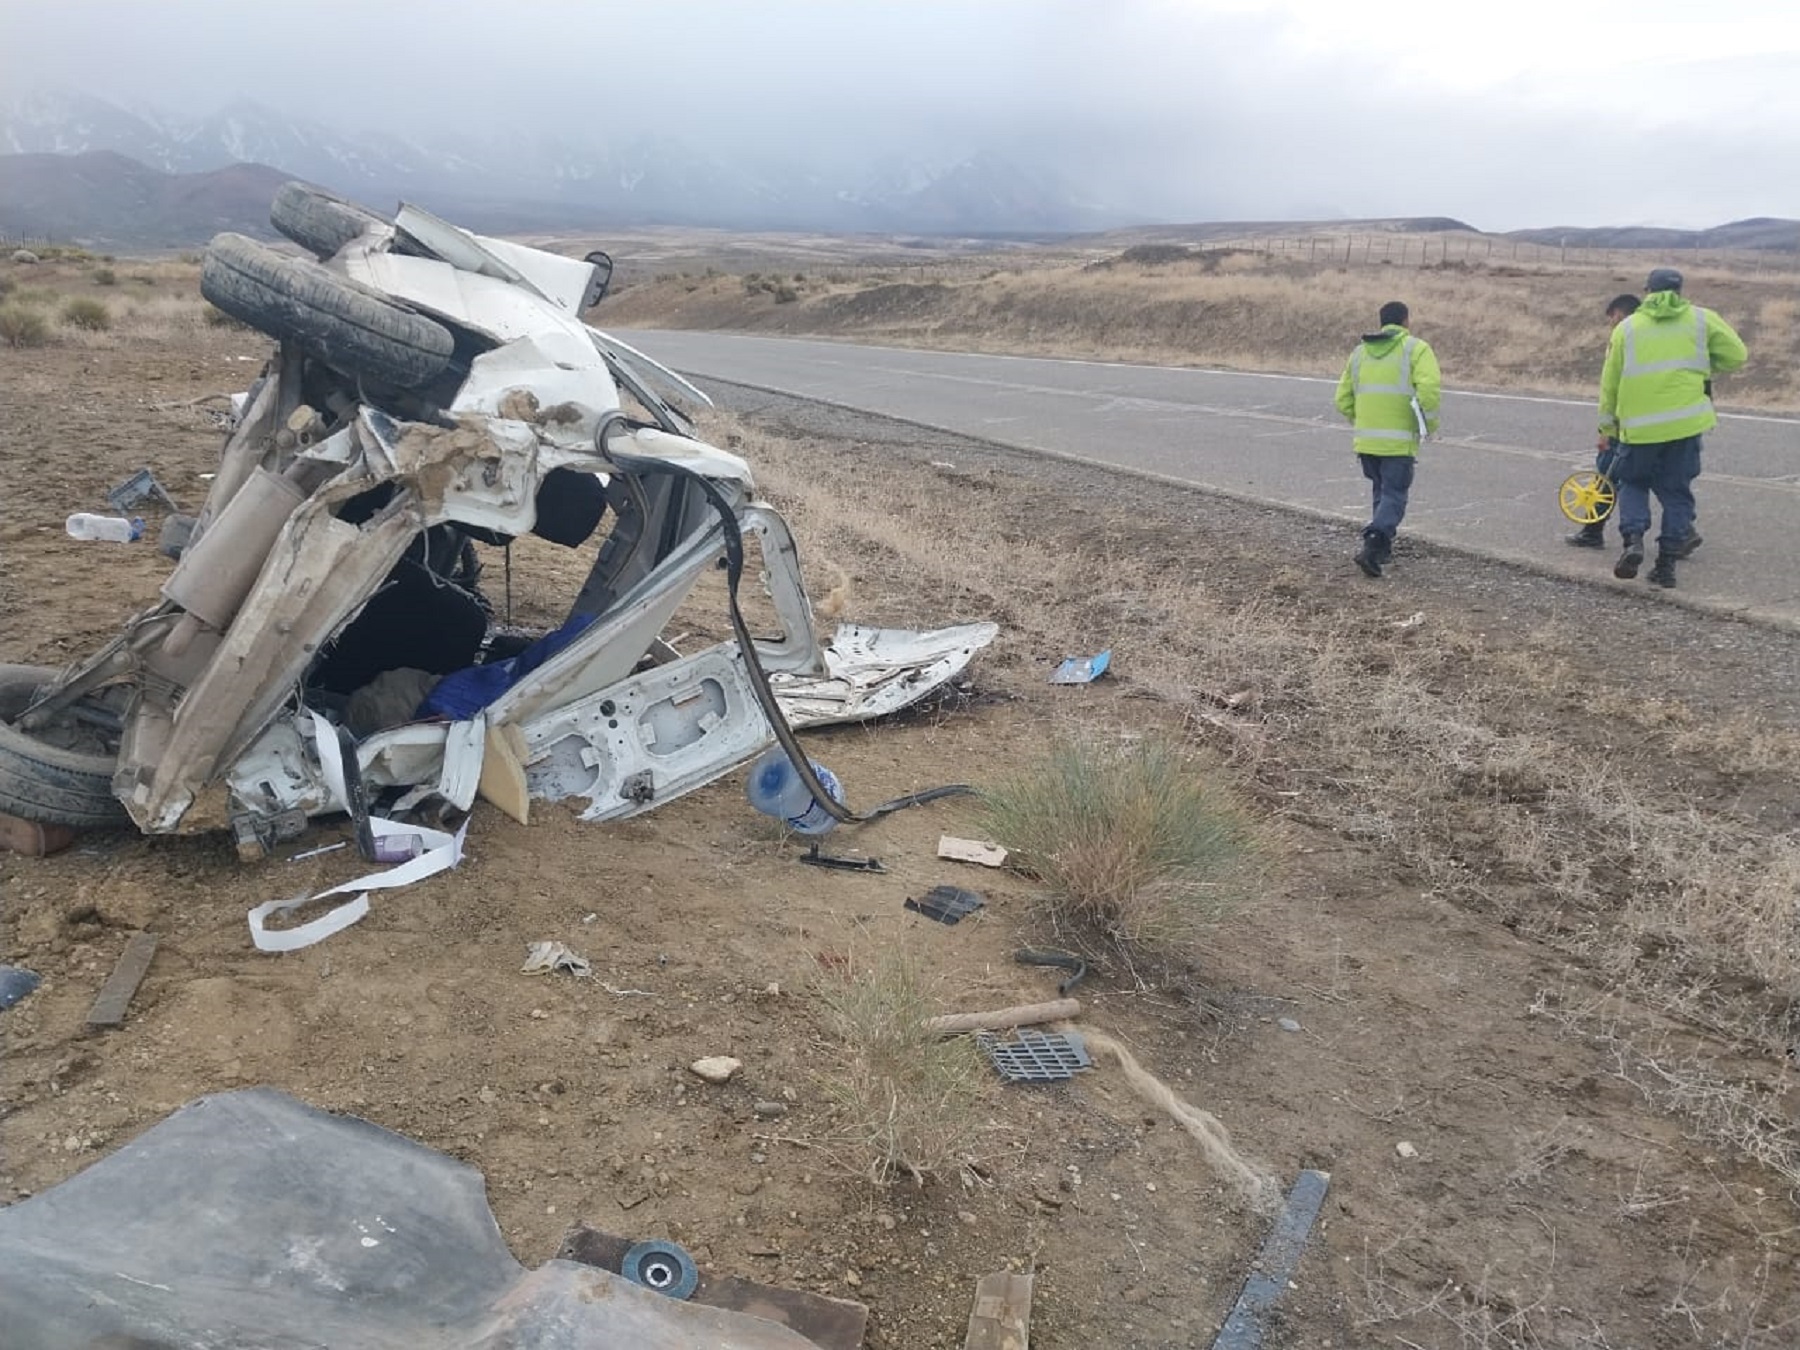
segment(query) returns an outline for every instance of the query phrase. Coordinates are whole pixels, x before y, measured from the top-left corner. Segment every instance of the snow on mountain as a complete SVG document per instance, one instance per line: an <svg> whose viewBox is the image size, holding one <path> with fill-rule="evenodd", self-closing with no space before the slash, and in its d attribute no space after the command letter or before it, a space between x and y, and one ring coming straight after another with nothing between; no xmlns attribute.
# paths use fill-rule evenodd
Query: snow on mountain
<svg viewBox="0 0 1800 1350"><path fill-rule="evenodd" d="M951 162L889 155L849 170L786 162L758 164L711 154L675 138L460 133L437 142L367 130L348 131L245 99L233 102L204 117L182 120L75 91L19 93L0 102L0 153L64 155L106 150L169 173L202 173L241 163L264 164L388 210L404 198L451 212L475 202L504 208L508 219L558 225L580 220L646 224L673 223L749 228L907 229L960 233L1086 229L1118 222L1119 216L1091 206L1047 175L988 154Z"/></svg>

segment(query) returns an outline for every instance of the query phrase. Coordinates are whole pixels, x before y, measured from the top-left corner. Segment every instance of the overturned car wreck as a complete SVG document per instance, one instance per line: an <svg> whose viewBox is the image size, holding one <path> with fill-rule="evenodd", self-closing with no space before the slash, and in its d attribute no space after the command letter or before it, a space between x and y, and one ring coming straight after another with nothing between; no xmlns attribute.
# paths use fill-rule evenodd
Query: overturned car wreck
<svg viewBox="0 0 1800 1350"><path fill-rule="evenodd" d="M220 235L206 253L201 290L216 307L278 340L276 355L238 405L216 478L158 601L99 651L65 672L0 666L0 812L74 826L130 822L151 834L230 828L247 858L299 833L314 815L370 808L469 810L479 789L522 817L525 797L584 800L594 821L635 815L720 777L794 726L864 719L901 709L953 678L997 630L979 623L927 633L848 627L820 643L789 527L756 493L746 461L701 440L679 404L705 395L580 317L604 295L612 264L602 253L581 260L473 234L408 205L390 221L300 184L278 193L271 221L314 258L292 257L238 235ZM581 555L586 575L560 626L528 633L498 622L480 588L478 544L505 545L528 532ZM729 580L732 639L683 654L663 631L703 575L723 565ZM757 543L778 633L752 636L735 600L748 537Z"/></svg>

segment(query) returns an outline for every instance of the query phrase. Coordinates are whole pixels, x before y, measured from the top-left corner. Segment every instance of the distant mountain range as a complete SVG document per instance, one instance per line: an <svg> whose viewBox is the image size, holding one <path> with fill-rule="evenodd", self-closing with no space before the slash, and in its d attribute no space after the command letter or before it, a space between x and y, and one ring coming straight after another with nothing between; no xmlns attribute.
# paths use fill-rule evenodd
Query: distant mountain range
<svg viewBox="0 0 1800 1350"><path fill-rule="evenodd" d="M1794 252L1800 249L1800 219L1756 217L1702 230L1688 230L1654 227L1550 227L1513 231L1509 236L1527 242L1556 246L1644 249L1769 250Z"/></svg>
<svg viewBox="0 0 1800 1350"><path fill-rule="evenodd" d="M0 156L0 238L81 241L92 246L174 248L193 246L224 230L269 236L269 207L274 190L290 176L260 164L237 164L203 173L167 174L112 151L92 151L75 155L35 154Z"/></svg>
<svg viewBox="0 0 1800 1350"><path fill-rule="evenodd" d="M222 229L267 234L267 199L280 180L301 177L385 212L406 199L491 233L671 224L741 229L1040 237L1124 230L1147 241L1192 242L1232 235L1356 229L1432 232L1472 229L1456 219L1153 225L1127 211L1093 200L1057 173L986 152L945 163L889 155L848 173L788 162L720 158L671 137L468 136L429 143L370 130L347 131L244 100L185 122L80 92L18 93L0 102L0 236L76 239L104 245L187 247ZM1554 228L1513 231L1507 238L1572 247L1800 250L1800 222L1762 218L1696 231L1643 228Z"/></svg>
<svg viewBox="0 0 1800 1350"><path fill-rule="evenodd" d="M596 225L686 224L749 229L957 233L1063 232L1102 229L1131 222L1129 214L1089 201L1049 172L984 153L943 165L889 156L848 176L790 163L726 161L672 138L644 136L617 141L554 136L458 137L453 144L428 144L375 131L344 131L242 100L200 120L178 122L83 93L19 94L0 104L0 157L80 157L105 152L173 176L206 175L247 163L320 184L384 211L405 198L487 230ZM110 162L89 158L69 174L70 201L53 201L50 167L40 162L5 169L4 184L23 176L37 185L40 215L0 189L0 229L22 234L105 229L118 241L168 242L171 214L143 223L106 216L106 201L76 202ZM210 197L213 186L195 182L194 189Z"/></svg>

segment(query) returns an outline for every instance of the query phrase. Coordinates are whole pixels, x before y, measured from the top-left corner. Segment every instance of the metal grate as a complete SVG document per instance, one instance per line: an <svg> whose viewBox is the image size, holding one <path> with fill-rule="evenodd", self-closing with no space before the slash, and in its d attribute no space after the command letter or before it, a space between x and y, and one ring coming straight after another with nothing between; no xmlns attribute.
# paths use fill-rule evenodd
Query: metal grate
<svg viewBox="0 0 1800 1350"><path fill-rule="evenodd" d="M1065 1081L1093 1065L1079 1033L1043 1033L1028 1029L1018 1029L1013 1040L1003 1040L991 1033L978 1033L977 1042L997 1071L1009 1081L1022 1082Z"/></svg>

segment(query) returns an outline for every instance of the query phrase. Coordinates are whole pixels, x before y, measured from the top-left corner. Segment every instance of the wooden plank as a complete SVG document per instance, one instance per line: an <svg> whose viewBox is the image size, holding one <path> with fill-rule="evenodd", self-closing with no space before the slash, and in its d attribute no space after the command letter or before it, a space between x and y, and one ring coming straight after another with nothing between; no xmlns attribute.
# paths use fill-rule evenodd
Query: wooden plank
<svg viewBox="0 0 1800 1350"><path fill-rule="evenodd" d="M999 1272L981 1277L978 1283L963 1350L1028 1350L1033 1275Z"/></svg>
<svg viewBox="0 0 1800 1350"><path fill-rule="evenodd" d="M869 1314L866 1305L798 1290L769 1286L731 1276L712 1274L703 1269L690 1301L712 1307L749 1314L788 1327L825 1350L861 1350ZM556 1257L619 1273L632 1240L578 1223L566 1234Z"/></svg>
<svg viewBox="0 0 1800 1350"><path fill-rule="evenodd" d="M8 850L32 857L44 857L72 846L76 836L74 830L66 826L29 821L7 813L0 813L0 850Z"/></svg>
<svg viewBox="0 0 1800 1350"><path fill-rule="evenodd" d="M985 1030L1002 1030L1076 1018L1081 1014L1081 1003L1073 997L1038 1004L1022 1005L989 1011L941 1015L927 1019L924 1026L940 1035L952 1035Z"/></svg>
<svg viewBox="0 0 1800 1350"><path fill-rule="evenodd" d="M129 1005L150 965L157 945L156 935L138 931L131 936L113 971L99 992L88 1014L87 1027L91 1030L102 1030L122 1025Z"/></svg>

